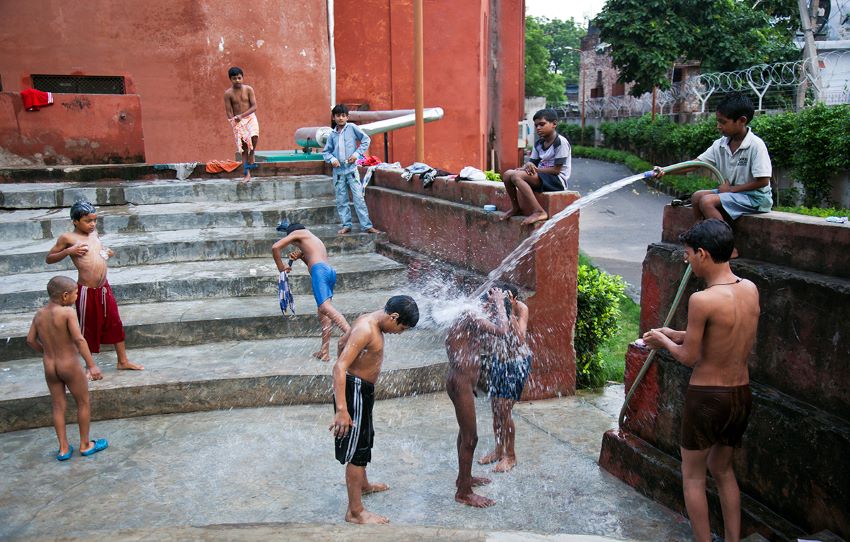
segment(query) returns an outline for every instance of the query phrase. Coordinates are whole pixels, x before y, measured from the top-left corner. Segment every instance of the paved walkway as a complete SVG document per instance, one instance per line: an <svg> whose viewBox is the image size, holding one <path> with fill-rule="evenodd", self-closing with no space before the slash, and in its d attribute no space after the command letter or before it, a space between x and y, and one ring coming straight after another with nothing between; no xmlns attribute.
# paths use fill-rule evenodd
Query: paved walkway
<svg viewBox="0 0 850 542"><path fill-rule="evenodd" d="M649 187L640 180L631 186L610 194L581 212L580 223L580 249L585 253L600 267L610 273L622 276L629 285L627 292L635 301L639 301L642 265L647 245L660 240L664 206L670 202L672 198ZM570 188L586 195L604 185L633 174L625 165L574 157L572 164Z"/></svg>
<svg viewBox="0 0 850 542"><path fill-rule="evenodd" d="M5 478L0 491L0 539L35 539L59 536L102 539L262 539L270 528L278 539L290 529L302 529L296 539L324 540L361 532L344 525L345 493L342 467L335 461L327 428L332 412L327 404L207 412L94 422L92 436L109 438L110 449L89 458L74 457L66 463L55 462L55 438L52 427L0 434L0 470ZM620 540L661 541L690 541L689 525L681 516L644 497L596 465L601 434L616 425L616 415L623 396L622 386L612 386L602 393L581 393L575 397L519 404L516 409L519 465L511 474L492 475L493 483L480 491L499 503L490 509L478 510L455 503L452 497L456 465L455 441L456 425L450 401L443 393L381 401L376 406L376 444L369 479L390 483L392 491L367 497L366 506L391 518L393 525L386 536L369 540L530 540L536 535L564 534L605 536ZM493 444L486 399L478 399L480 455ZM196 530L189 527L225 524L272 524L244 531ZM472 530L456 537L435 528ZM525 531L521 537L499 534L493 531ZM475 475L486 475L488 468L475 465ZM539 540L577 540L549 536Z"/></svg>

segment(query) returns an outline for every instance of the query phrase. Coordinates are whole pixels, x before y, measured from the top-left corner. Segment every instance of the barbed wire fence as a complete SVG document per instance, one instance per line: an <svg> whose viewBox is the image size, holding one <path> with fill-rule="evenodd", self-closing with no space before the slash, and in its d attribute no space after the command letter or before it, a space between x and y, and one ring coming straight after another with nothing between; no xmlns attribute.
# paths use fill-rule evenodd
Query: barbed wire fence
<svg viewBox="0 0 850 542"><path fill-rule="evenodd" d="M821 87L812 78L808 67L809 59L780 63L755 65L743 70L727 72L713 72L696 75L674 84L669 89L656 91L656 113L660 115L671 115L682 111L703 114L712 110L717 101L726 93L735 91L750 94L758 110L794 110L798 108L797 94L802 90L816 91L824 104L831 105L850 103L850 50L826 52L817 56ZM585 99L585 118L615 118L641 116L652 111L652 93L646 93L638 97L627 95ZM581 116L576 104L559 104L554 107L562 109L567 117ZM812 100L807 100L803 105L810 104Z"/></svg>

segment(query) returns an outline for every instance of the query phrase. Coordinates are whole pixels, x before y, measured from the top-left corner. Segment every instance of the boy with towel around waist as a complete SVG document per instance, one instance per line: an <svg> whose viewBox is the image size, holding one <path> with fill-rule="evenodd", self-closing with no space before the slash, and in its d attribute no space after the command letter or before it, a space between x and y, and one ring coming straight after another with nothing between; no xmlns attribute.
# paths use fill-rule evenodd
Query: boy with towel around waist
<svg viewBox="0 0 850 542"><path fill-rule="evenodd" d="M729 264L734 242L732 231L728 224L718 219L708 219L696 224L679 237L686 249L685 261L691 264L694 274L706 281L706 287L690 296L688 303L688 322L685 332L668 328L652 329L644 334L643 339L651 348L668 350L677 361L693 369L685 396L681 432L681 447L683 486L686 507L697 542L709 542L711 538L706 490L706 465L716 482L721 504L725 532L724 539L731 542L740 540L740 495L733 467L734 447L740 446L750 413L751 405L747 360L755 341L760 310L758 289L751 281L734 276Z"/></svg>
<svg viewBox="0 0 850 542"><path fill-rule="evenodd" d="M113 255L113 251L101 243L96 228L97 216L95 207L89 201L78 201L69 209L75 231L62 234L46 256L46 263L50 264L57 263L69 255L78 272L78 297L76 305L80 328L91 353L99 353L101 344L114 344L117 357L117 369L142 370L143 366L130 362L126 353L124 329L112 290L107 279L107 259Z"/></svg>
<svg viewBox="0 0 850 542"><path fill-rule="evenodd" d="M237 152L242 154L244 177L241 182L248 182L251 178L250 170L257 168L254 159L259 133L259 127L256 115L257 105L253 87L243 84L244 73L240 67L232 67L227 71L232 86L226 91L224 96L227 118L232 127L236 143Z"/></svg>
<svg viewBox="0 0 850 542"><path fill-rule="evenodd" d="M322 361L330 361L329 348L332 324L335 324L344 334L348 332L350 327L344 316L332 306L331 301L336 280L336 271L329 265L326 248L320 239L310 232L303 224L293 223L286 228L287 235L275 243L272 248L272 255L280 272L290 272L292 268L284 263L281 256L282 249L291 244L298 248L290 253L287 258L294 261L300 258L307 264L311 279L313 293L318 309L318 314L322 329L322 342L320 350L312 355Z"/></svg>

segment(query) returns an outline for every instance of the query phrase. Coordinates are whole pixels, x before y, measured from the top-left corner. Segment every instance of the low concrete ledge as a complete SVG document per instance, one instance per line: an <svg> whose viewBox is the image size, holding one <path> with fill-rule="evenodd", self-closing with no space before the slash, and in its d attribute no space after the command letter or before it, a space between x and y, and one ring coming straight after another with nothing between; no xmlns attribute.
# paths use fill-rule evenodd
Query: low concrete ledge
<svg viewBox="0 0 850 542"><path fill-rule="evenodd" d="M154 169L154 164L144 163L132 164L108 164L56 166L36 166L0 167L0 183L50 182L61 181L94 182L130 180L174 180L177 173L173 170ZM258 163L258 168L252 171L252 176L261 177L287 175L330 174L330 169L323 161L302 161L300 162L270 162ZM190 176L196 178L241 177L240 168L231 172L207 173L205 169L206 163L199 163Z"/></svg>
<svg viewBox="0 0 850 542"><path fill-rule="evenodd" d="M734 222L736 248L746 258L836 277L850 278L850 225L830 223L821 218L781 212L770 213L743 216ZM662 242L678 243L678 235L688 229L695 221L691 208L667 206L664 211Z"/></svg>
<svg viewBox="0 0 850 542"><path fill-rule="evenodd" d="M641 493L681 514L686 515L682 491L681 462L655 448L635 435L625 431L610 430L604 433L599 461L600 466L633 487ZM785 520L746 494L741 492L742 516L742 538L756 533L772 541L795 541L806 533L797 526ZM708 496L711 525L714 532L723 532L722 514L715 484L708 478Z"/></svg>
<svg viewBox="0 0 850 542"><path fill-rule="evenodd" d="M194 412L211 410L322 403L332 404L332 375L308 375L275 374L235 378L216 379L97 389L91 391L92 421L152 415ZM376 399L383 399L435 392L445 389L446 361L418 367L384 371L376 388ZM51 403L49 394L30 397L0 401L0 433L52 425ZM66 418L69 424L76 422L76 406L69 396Z"/></svg>

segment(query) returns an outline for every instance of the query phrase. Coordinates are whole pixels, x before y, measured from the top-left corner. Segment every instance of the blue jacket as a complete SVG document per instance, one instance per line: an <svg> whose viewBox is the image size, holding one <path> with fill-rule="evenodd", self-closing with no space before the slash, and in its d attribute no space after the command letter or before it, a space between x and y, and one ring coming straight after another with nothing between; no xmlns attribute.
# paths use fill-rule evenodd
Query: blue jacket
<svg viewBox="0 0 850 542"><path fill-rule="evenodd" d="M351 123L347 123L340 133L336 128L331 133L328 138L323 150L323 159L330 164L335 157L340 163L340 167L334 169L335 176L342 175L352 172L357 168L356 163L347 164L346 161L351 155L357 153L359 158L363 158L368 149L371 141L370 137L366 134L358 127ZM361 142L357 144L358 139Z"/></svg>

